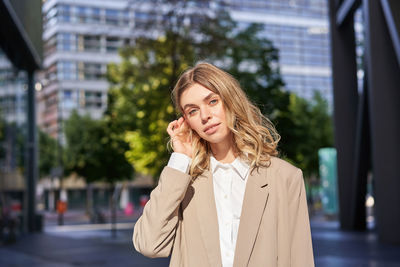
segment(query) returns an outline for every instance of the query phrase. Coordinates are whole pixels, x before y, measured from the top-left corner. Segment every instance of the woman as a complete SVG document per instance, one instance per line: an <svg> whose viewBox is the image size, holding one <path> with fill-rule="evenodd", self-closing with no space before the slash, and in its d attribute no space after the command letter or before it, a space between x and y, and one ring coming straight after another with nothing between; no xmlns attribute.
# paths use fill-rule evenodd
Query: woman
<svg viewBox="0 0 400 267"><path fill-rule="evenodd" d="M136 250L148 257L164 257L171 256L170 266L208 267L247 266L291 266L308 267L314 265L310 230L304 184L301 170L278 158L277 145L280 138L274 127L248 99L236 80L227 73L210 64L201 63L186 71L179 79L172 93L176 108L183 115L168 125L167 131L171 138L171 144L174 151L167 166L162 171L158 185L152 192L150 198L134 228L133 241Z"/></svg>

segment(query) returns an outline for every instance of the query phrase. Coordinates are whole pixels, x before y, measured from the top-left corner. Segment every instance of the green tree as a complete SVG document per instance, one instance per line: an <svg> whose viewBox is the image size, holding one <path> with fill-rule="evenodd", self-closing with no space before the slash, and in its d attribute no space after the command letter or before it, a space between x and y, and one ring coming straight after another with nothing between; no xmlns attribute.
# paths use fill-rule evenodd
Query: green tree
<svg viewBox="0 0 400 267"><path fill-rule="evenodd" d="M85 178L88 183L96 181L102 178L103 174L101 168L102 165L98 156L98 155L102 150L102 145L100 141L102 136L102 133L100 125L100 121L93 120L88 116L81 117L77 112L73 112L68 120L64 123L64 130L66 141L66 146L64 150L64 169L67 175L73 172Z"/></svg>
<svg viewBox="0 0 400 267"><path fill-rule="evenodd" d="M70 117L65 123L66 148L65 149L64 167L67 174L74 172L85 178L88 183L99 181L104 181L113 184L119 180L130 179L133 171L132 167L126 160L124 154L127 148L126 144L115 138L104 120L94 120L87 116L80 116L77 112L73 112Z"/></svg>
<svg viewBox="0 0 400 267"><path fill-rule="evenodd" d="M127 159L134 165L136 170L146 174L156 175L165 164L168 156L166 149L167 136L166 131L167 124L176 116L169 96L171 89L179 74L193 62L193 54L189 41L184 39L174 40L170 34L165 37L154 40L150 39L138 39L134 47L126 48L121 52L122 64L109 66L108 76L113 85L109 92L109 116L115 120L115 125L122 131L128 130L124 138L129 144L130 150L126 152ZM174 67L173 53L181 54L178 65Z"/></svg>
<svg viewBox="0 0 400 267"><path fill-rule="evenodd" d="M332 119L328 109L328 103L321 95L319 91L314 91L313 99L308 101L292 93L290 99L289 109L285 112L281 112L282 124L278 123L277 127L283 137L280 143L280 148L283 157L302 169L306 177L313 175L318 175L318 149L324 147L329 147L333 146L333 138Z"/></svg>
<svg viewBox="0 0 400 267"><path fill-rule="evenodd" d="M52 169L57 166L57 160L56 162L57 156L57 141L53 138L41 130L38 130L39 140L39 177L44 177L42 176L50 175Z"/></svg>
<svg viewBox="0 0 400 267"><path fill-rule="evenodd" d="M87 190L87 211L89 215L93 215L93 209L91 183L98 181L102 181L107 182L110 186L110 194L111 196L115 189L116 182L122 180L130 180L133 176L133 169L130 163L126 159L124 153L128 149L128 145L115 134L111 123L108 119L94 120L87 116L80 116L75 110L65 124L65 134L67 143L64 154L64 166L66 174L74 172L85 179L88 185ZM112 212L113 226L115 222L116 212L116 207L114 199L110 197L110 207ZM112 226L113 234L115 234L115 227Z"/></svg>

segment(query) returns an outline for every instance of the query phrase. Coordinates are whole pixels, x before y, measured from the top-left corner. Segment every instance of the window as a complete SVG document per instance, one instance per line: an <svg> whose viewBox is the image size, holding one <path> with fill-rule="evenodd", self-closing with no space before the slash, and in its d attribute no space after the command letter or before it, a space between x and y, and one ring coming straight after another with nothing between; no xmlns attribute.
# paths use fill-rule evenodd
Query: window
<svg viewBox="0 0 400 267"><path fill-rule="evenodd" d="M101 21L101 16L100 9L98 8L92 8L91 11L91 22L96 23L100 23Z"/></svg>
<svg viewBox="0 0 400 267"><path fill-rule="evenodd" d="M157 18L157 14L153 13L141 12L137 11L136 13L135 11L135 27L140 28L145 28L149 21L155 21ZM165 16L165 21L168 21L170 18L171 17Z"/></svg>
<svg viewBox="0 0 400 267"><path fill-rule="evenodd" d="M57 72L57 76L59 80L72 80L76 79L75 68L75 63L70 61L60 61L59 63L58 61Z"/></svg>
<svg viewBox="0 0 400 267"><path fill-rule="evenodd" d="M86 91L85 94L85 107L88 108L102 108L102 92L94 91Z"/></svg>
<svg viewBox="0 0 400 267"><path fill-rule="evenodd" d="M100 43L100 36L92 35L81 35L79 36L78 37L78 50L81 51L100 51L101 44Z"/></svg>
<svg viewBox="0 0 400 267"><path fill-rule="evenodd" d="M74 50L72 48L73 41L72 40L72 34L70 33L59 33L57 36L57 50L62 51L70 51Z"/></svg>
<svg viewBox="0 0 400 267"><path fill-rule="evenodd" d="M113 25L118 25L119 17L119 11L117 10L110 9L106 9L106 24Z"/></svg>
<svg viewBox="0 0 400 267"><path fill-rule="evenodd" d="M44 42L44 52L45 56L47 56L56 52L57 47L56 44L56 37L54 34L53 36L48 39L48 40Z"/></svg>
<svg viewBox="0 0 400 267"><path fill-rule="evenodd" d="M64 90L64 93L63 98L66 99L72 99L72 91L70 90Z"/></svg>
<svg viewBox="0 0 400 267"><path fill-rule="evenodd" d="M57 76L57 66L56 64L52 64L48 69L47 67L45 74L45 78L51 82L52 81L56 80Z"/></svg>
<svg viewBox="0 0 400 267"><path fill-rule="evenodd" d="M7 95L0 98L0 105L1 109L0 111L5 113L6 114L15 114L16 110L16 106L17 99L16 95Z"/></svg>
<svg viewBox="0 0 400 267"><path fill-rule="evenodd" d="M86 63L80 62L78 66L79 78L79 79L88 80L95 80L102 79L104 75L102 69L102 65L98 63L90 63L84 62Z"/></svg>
<svg viewBox="0 0 400 267"><path fill-rule="evenodd" d="M64 5L59 5L57 8L58 11L57 14L58 17L61 22L68 22L72 19L71 18L70 6Z"/></svg>
<svg viewBox="0 0 400 267"><path fill-rule="evenodd" d="M125 11L127 10L121 12L122 16L122 26L129 26L130 22L130 20L129 11Z"/></svg>
<svg viewBox="0 0 400 267"><path fill-rule="evenodd" d="M57 5L56 7L50 9L43 17L43 22L44 28L47 28L57 23L58 9Z"/></svg>
<svg viewBox="0 0 400 267"><path fill-rule="evenodd" d="M77 106L75 101L74 100L73 94L72 90L64 90L63 92L62 99L62 103L63 107L69 109L73 109Z"/></svg>
<svg viewBox="0 0 400 267"><path fill-rule="evenodd" d="M76 8L76 20L81 23L82 23L86 22L90 20L89 12L87 7L79 6L77 7Z"/></svg>
<svg viewBox="0 0 400 267"><path fill-rule="evenodd" d="M5 69L0 69L0 86L8 83L9 82L13 81L17 78L16 77L11 68L7 68Z"/></svg>
<svg viewBox="0 0 400 267"><path fill-rule="evenodd" d="M119 48L122 47L123 43L123 41L117 37L107 37L106 40L106 51L109 52L113 52L118 51Z"/></svg>
<svg viewBox="0 0 400 267"><path fill-rule="evenodd" d="M88 35L84 36L84 51L100 51L100 36L86 36Z"/></svg>

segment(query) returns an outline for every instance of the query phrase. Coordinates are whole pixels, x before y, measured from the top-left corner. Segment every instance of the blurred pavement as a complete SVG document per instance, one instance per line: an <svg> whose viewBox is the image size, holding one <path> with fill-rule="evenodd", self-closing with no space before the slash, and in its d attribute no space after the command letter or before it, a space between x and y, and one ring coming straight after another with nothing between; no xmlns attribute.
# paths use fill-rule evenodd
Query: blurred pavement
<svg viewBox="0 0 400 267"><path fill-rule="evenodd" d="M116 267L120 266L161 267L168 267L169 259L148 259L136 252L133 247L131 239L134 220L117 223L118 228L116 237L112 238L109 224L86 224L83 216L76 213L74 217L69 215L64 219L71 225L59 226L55 225L51 219L47 218L46 225L43 233L19 236L18 240L14 245L0 245L0 266L58 266L62 267L73 266L108 266ZM339 231L337 222L326 221L322 216L312 218L312 232L316 266L331 267L335 266L368 267L391 267L400 266L400 247L385 245L378 243L376 233L372 232L360 233ZM79 220L72 224L74 218Z"/></svg>

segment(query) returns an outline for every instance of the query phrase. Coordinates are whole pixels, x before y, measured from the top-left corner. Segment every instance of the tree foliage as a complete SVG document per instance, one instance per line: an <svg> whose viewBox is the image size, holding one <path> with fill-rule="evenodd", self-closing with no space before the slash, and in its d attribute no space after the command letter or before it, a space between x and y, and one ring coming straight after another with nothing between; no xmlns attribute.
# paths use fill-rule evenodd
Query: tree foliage
<svg viewBox="0 0 400 267"><path fill-rule="evenodd" d="M318 175L318 149L324 147L329 147L333 146L333 138L332 119L328 109L328 104L318 91L314 91L314 95L312 100L306 100L292 93L290 99L289 109L285 111L281 111L281 119L278 123L277 127L283 137L280 143L280 148L283 157L303 170L305 176Z"/></svg>
<svg viewBox="0 0 400 267"><path fill-rule="evenodd" d="M57 140L53 138L44 132L40 130L38 131L39 139L39 148L38 146L39 154L39 177L43 177L51 174L52 169L58 165L57 158Z"/></svg>
<svg viewBox="0 0 400 267"><path fill-rule="evenodd" d="M160 168L165 165L167 156L166 146L167 138L166 129L168 122L176 117L169 95L172 87L180 73L193 63L192 52L188 41L184 39L175 40L168 35L165 37L154 40L150 39L139 39L134 47L127 48L120 53L124 61L119 65L111 65L108 72L108 76L113 85L109 92L109 113L117 125L128 131L125 136L125 140L129 143L130 149L126 154L127 159L134 165L135 169L143 173L155 175L159 172ZM171 53L176 53L180 55L179 62L176 67Z"/></svg>
<svg viewBox="0 0 400 267"><path fill-rule="evenodd" d="M67 144L64 153L64 166L66 174L74 172L85 178L88 183L101 180L113 184L116 180L131 179L133 170L132 167L126 160L124 154L127 148L127 144L115 139L108 127L105 120L94 120L87 116L80 116L77 112L73 112L71 116L65 123L65 133Z"/></svg>

